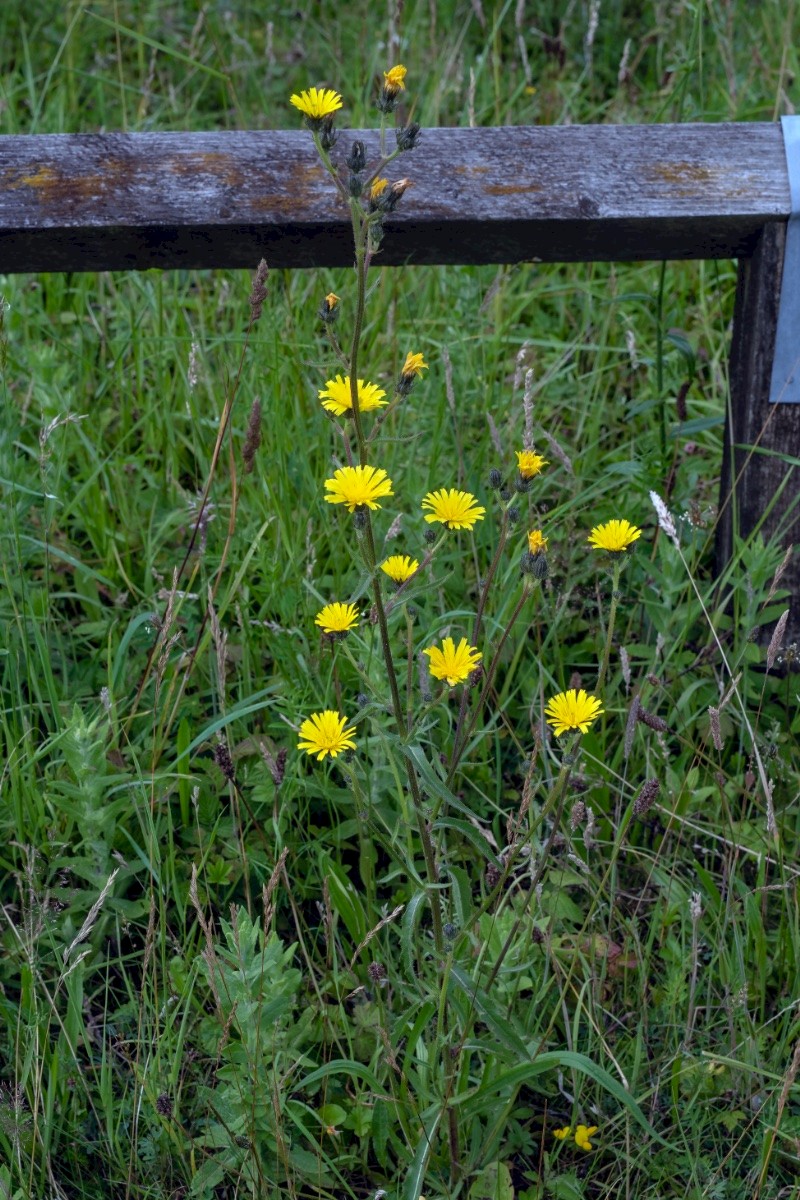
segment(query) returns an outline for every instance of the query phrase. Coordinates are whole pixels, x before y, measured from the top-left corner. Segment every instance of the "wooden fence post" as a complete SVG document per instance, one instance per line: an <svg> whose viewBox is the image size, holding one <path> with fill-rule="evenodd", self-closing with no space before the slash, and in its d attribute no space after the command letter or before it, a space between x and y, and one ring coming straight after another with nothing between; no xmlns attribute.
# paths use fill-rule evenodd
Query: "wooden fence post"
<svg viewBox="0 0 800 1200"><path fill-rule="evenodd" d="M775 537L785 548L800 540L800 404L770 403L769 396L786 232L785 222L771 222L764 225L752 257L740 259L730 355L730 399L726 423L720 496L721 504L716 546L717 569L720 574L732 557L735 533L745 538L759 529L765 540ZM789 591L790 615L783 644L800 639L800 553L795 552L780 584ZM800 352L800 324L798 328L798 356Z"/></svg>

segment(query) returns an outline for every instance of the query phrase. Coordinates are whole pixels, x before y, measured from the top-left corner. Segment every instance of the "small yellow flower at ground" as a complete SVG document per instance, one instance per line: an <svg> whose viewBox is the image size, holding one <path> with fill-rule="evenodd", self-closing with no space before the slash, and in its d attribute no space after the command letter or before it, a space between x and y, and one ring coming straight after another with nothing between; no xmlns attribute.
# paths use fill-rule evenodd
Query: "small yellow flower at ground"
<svg viewBox="0 0 800 1200"><path fill-rule="evenodd" d="M389 93L405 90L405 85L404 81L408 70L402 65L396 65L387 72L384 72L384 89Z"/></svg>
<svg viewBox="0 0 800 1200"><path fill-rule="evenodd" d="M444 679L451 687L466 680L481 660L482 654L474 647L470 646L466 638L462 638L457 648L451 636L443 639L441 650L435 646L424 649L423 653L430 657L430 674L437 679Z"/></svg>
<svg viewBox="0 0 800 1200"><path fill-rule="evenodd" d="M422 354L409 352L406 357L401 373L404 376L421 376L422 371L428 369L428 364L425 362Z"/></svg>
<svg viewBox="0 0 800 1200"><path fill-rule="evenodd" d="M577 1146L584 1151L588 1151L592 1149L592 1145L589 1138L598 1131L598 1127L594 1126L588 1127L580 1123L576 1129L574 1139Z"/></svg>
<svg viewBox="0 0 800 1200"><path fill-rule="evenodd" d="M533 451L524 450L516 452L519 474L524 479L531 479L541 471L545 465L549 465L547 460Z"/></svg>
<svg viewBox="0 0 800 1200"><path fill-rule="evenodd" d="M545 708L545 712L548 724L553 725L556 736L560 736L565 732L578 729L585 734L592 722L604 712L600 700L589 694L584 690L571 689L566 692L559 693L548 702Z"/></svg>
<svg viewBox="0 0 800 1200"><path fill-rule="evenodd" d="M308 118L313 121L320 121L332 114L342 107L342 97L335 91L331 89L323 89L312 88L290 96L290 103L301 111Z"/></svg>
<svg viewBox="0 0 800 1200"><path fill-rule="evenodd" d="M334 758L341 752L357 748L353 738L355 727L345 728L347 719L334 710L326 710L319 713L314 713L302 722L300 729L300 739L297 748L317 757L318 762L323 760L327 754Z"/></svg>
<svg viewBox="0 0 800 1200"><path fill-rule="evenodd" d="M338 416L342 416L352 410L351 380L349 376L336 375L335 379L326 381L326 388L319 391L318 395L324 408ZM382 398L387 394L373 383L358 379L357 384L359 412L367 412L389 403Z"/></svg>
<svg viewBox="0 0 800 1200"><path fill-rule="evenodd" d="M399 584L404 582L412 576L418 569L419 563L416 559L412 560L409 556L395 555L389 557L381 566L381 570L385 572L394 582Z"/></svg>
<svg viewBox="0 0 800 1200"><path fill-rule="evenodd" d="M350 513L360 506L366 506L373 510L382 507L376 502L379 497L393 495L392 483L385 470L365 465L354 467L348 466L337 470L332 478L325 481L324 487L332 494L325 496L326 502L337 504L341 503L346 504Z"/></svg>
<svg viewBox="0 0 800 1200"><path fill-rule="evenodd" d="M485 508L478 506L475 497L470 493L453 489L440 489L425 496L422 502L422 508L431 510L425 517L426 522L440 522L450 529L472 529L477 521L485 516Z"/></svg>
<svg viewBox="0 0 800 1200"><path fill-rule="evenodd" d="M376 178L370 186L369 197L371 201L376 201L381 196L382 196L388 186L388 179L384 178Z"/></svg>
<svg viewBox="0 0 800 1200"><path fill-rule="evenodd" d="M572 1132L571 1126L565 1126L565 1127L553 1130L553 1136L559 1140L564 1140L570 1136Z"/></svg>
<svg viewBox="0 0 800 1200"><path fill-rule="evenodd" d="M357 626L359 613L354 604L348 603L335 602L327 605L316 615L315 622L327 634L343 634Z"/></svg>
<svg viewBox="0 0 800 1200"><path fill-rule="evenodd" d="M547 551L548 538L544 537L541 530L532 530L527 534L529 552L535 555Z"/></svg>
<svg viewBox="0 0 800 1200"><path fill-rule="evenodd" d="M593 528L587 540L594 548L613 553L623 552L641 536L641 530L626 520L612 520Z"/></svg>

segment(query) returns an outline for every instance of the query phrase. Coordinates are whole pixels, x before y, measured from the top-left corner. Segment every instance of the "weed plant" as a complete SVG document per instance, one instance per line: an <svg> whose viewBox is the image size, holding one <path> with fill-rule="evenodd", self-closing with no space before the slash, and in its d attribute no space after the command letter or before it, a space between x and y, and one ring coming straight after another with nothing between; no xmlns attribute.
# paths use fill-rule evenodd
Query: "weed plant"
<svg viewBox="0 0 800 1200"><path fill-rule="evenodd" d="M797 64L795 11L782 4L442 6L286 11L266 20L246 6L77 5L0 12L4 66L0 116L6 132L291 125L290 94L353 216L355 271L66 275L2 278L2 748L0 877L0 1197L400 1197L777 1199L792 1197L800 1161L797 854L797 689L780 544L741 541L721 578L711 573L734 269L728 264L382 270L379 229L426 161L416 124L770 118L787 109ZM346 128L372 121L381 128L363 151Z"/></svg>

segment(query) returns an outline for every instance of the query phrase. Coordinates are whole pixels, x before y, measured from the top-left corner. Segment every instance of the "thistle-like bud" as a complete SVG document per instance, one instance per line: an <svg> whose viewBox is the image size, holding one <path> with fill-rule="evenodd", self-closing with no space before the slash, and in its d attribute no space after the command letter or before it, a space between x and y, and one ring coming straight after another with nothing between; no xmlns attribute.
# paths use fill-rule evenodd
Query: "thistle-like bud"
<svg viewBox="0 0 800 1200"><path fill-rule="evenodd" d="M350 195L356 198L360 198L363 190L364 182L364 178L362 172L351 172L348 181L348 188Z"/></svg>
<svg viewBox="0 0 800 1200"><path fill-rule="evenodd" d="M424 541L428 544L433 544L437 539L437 534L435 530L429 527L424 531Z"/></svg>
<svg viewBox="0 0 800 1200"><path fill-rule="evenodd" d="M391 213L396 207L405 192L411 184L411 180L407 178L403 178L392 183L383 193L378 202L377 207L381 209L384 213Z"/></svg>
<svg viewBox="0 0 800 1200"><path fill-rule="evenodd" d="M549 567L547 557L543 552L533 556L533 563L531 573L533 577L541 582L545 581L549 575Z"/></svg>
<svg viewBox="0 0 800 1200"><path fill-rule="evenodd" d="M353 142L346 160L346 164L349 170L355 173L362 172L366 165L366 151L363 141L357 140Z"/></svg>
<svg viewBox="0 0 800 1200"><path fill-rule="evenodd" d="M507 516L510 524L514 526L518 523L520 516L520 511L518 507L513 506L507 510Z"/></svg>
<svg viewBox="0 0 800 1200"><path fill-rule="evenodd" d="M420 124L414 122L403 128L396 129L396 139L397 147L400 152L405 152L414 149L418 143L421 130Z"/></svg>
<svg viewBox="0 0 800 1200"><path fill-rule="evenodd" d="M366 507L362 505L355 508L353 516L354 518L354 525L357 531L363 530L367 527L368 519L368 515Z"/></svg>
<svg viewBox="0 0 800 1200"><path fill-rule="evenodd" d="M499 490L502 486L502 476L500 471L496 468L492 468L489 473L489 477L488 481L490 489L495 490Z"/></svg>
<svg viewBox="0 0 800 1200"><path fill-rule="evenodd" d="M387 975L386 968L379 962L375 961L370 963L367 969L368 976L373 983L381 984L386 979Z"/></svg>
<svg viewBox="0 0 800 1200"><path fill-rule="evenodd" d="M320 132L320 143L324 151L328 151L333 148L338 138L338 134L333 125L333 115L324 119Z"/></svg>
<svg viewBox="0 0 800 1200"><path fill-rule="evenodd" d="M502 487L499 493L499 497L504 503L510 501L512 493L508 487Z"/></svg>

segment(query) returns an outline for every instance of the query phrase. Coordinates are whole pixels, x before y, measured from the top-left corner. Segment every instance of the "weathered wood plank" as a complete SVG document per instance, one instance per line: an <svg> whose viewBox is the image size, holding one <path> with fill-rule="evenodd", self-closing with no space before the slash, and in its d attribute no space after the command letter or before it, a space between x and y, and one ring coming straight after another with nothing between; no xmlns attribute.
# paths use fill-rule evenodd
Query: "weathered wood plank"
<svg viewBox="0 0 800 1200"><path fill-rule="evenodd" d="M718 571L722 571L732 557L735 532L746 538L759 529L766 543L777 537L785 548L800 541L800 419L800 404L770 403L769 396L786 228L784 223L767 224L751 259L740 261L730 357L730 405L726 424L720 498L721 504L716 546ZM780 584L790 591L790 613L785 642L800 639L800 546L796 550Z"/></svg>
<svg viewBox="0 0 800 1200"><path fill-rule="evenodd" d="M568 261L737 257L751 254L764 223L789 217L789 186L780 126L768 124L605 126L424 130L418 148L391 164L391 178L406 174L414 181L388 225L381 259L385 264L508 263L527 260ZM308 132L241 132L7 136L0 139L0 272L115 269L251 267L263 254L274 268L349 265L353 257L347 211L319 165ZM344 131L333 155L341 162L356 135L377 152L375 131Z"/></svg>

